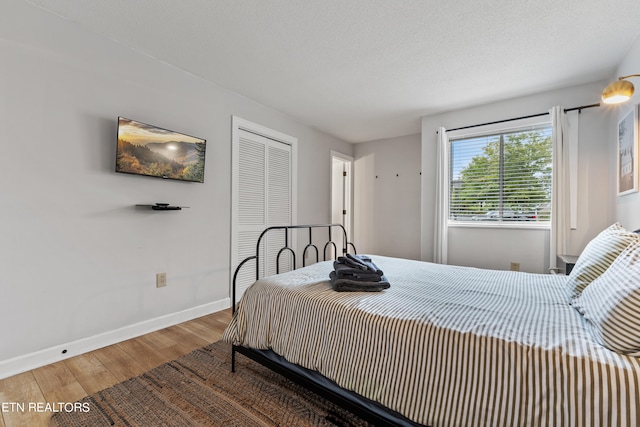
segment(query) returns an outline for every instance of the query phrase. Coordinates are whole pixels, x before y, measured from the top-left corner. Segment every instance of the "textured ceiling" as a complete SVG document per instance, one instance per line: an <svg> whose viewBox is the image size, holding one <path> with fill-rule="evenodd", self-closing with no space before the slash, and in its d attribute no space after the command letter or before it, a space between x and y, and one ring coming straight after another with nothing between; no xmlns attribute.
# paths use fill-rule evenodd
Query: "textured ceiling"
<svg viewBox="0 0 640 427"><path fill-rule="evenodd" d="M501 0L489 2L480 0L181 0L26 0L104 36L129 46L289 115L313 127L351 143L420 132L420 116L598 80L610 77L640 32L640 8L637 0Z"/></svg>

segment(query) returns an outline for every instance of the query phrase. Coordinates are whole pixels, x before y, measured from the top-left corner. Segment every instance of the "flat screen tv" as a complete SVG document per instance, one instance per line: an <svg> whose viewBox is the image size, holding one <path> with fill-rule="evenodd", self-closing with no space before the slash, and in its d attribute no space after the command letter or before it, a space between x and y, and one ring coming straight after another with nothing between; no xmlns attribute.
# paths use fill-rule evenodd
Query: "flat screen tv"
<svg viewBox="0 0 640 427"><path fill-rule="evenodd" d="M118 117L116 172L204 183L204 176L206 140L179 133L122 117Z"/></svg>

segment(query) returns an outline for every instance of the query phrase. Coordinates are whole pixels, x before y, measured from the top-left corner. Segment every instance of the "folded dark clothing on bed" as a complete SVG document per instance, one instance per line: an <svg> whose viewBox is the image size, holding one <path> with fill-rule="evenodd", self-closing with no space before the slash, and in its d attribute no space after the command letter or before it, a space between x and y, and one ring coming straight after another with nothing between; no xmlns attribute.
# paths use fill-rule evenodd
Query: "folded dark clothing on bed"
<svg viewBox="0 0 640 427"><path fill-rule="evenodd" d="M330 276L331 284L334 290L340 292L379 292L383 290L388 289L390 285L385 276L382 276L381 280L377 282L367 282L338 278L335 271L331 271Z"/></svg>
<svg viewBox="0 0 640 427"><path fill-rule="evenodd" d="M364 270L345 264L343 264L335 260L333 265L338 278L344 278L354 280L369 281L376 282L381 280L382 274L368 270Z"/></svg>
<svg viewBox="0 0 640 427"><path fill-rule="evenodd" d="M367 265L360 261L361 260L356 260L346 256L341 256L337 258L336 262L355 268L362 270L366 270L368 269Z"/></svg>
<svg viewBox="0 0 640 427"><path fill-rule="evenodd" d="M343 257L338 257L337 262L343 264L359 269L377 273L381 275L384 273L373 263L370 257L363 255L356 255L348 254Z"/></svg>

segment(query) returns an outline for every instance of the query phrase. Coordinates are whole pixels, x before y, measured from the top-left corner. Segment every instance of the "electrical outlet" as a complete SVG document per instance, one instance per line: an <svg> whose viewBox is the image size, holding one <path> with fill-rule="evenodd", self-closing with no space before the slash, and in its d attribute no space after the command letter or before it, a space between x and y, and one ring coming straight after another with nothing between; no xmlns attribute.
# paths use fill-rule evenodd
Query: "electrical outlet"
<svg viewBox="0 0 640 427"><path fill-rule="evenodd" d="M156 276L156 286L157 288L164 287L167 285L167 280L166 273L157 273Z"/></svg>
<svg viewBox="0 0 640 427"><path fill-rule="evenodd" d="M511 262L510 265L510 270L513 271L520 271L520 263L516 262Z"/></svg>

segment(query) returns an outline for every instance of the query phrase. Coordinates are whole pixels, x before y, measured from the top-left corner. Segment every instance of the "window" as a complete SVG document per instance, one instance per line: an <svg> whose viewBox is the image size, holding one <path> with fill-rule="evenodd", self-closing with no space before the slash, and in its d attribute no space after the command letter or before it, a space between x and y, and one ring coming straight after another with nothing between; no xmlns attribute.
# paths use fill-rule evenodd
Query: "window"
<svg viewBox="0 0 640 427"><path fill-rule="evenodd" d="M527 128L482 135L450 138L449 147L450 168L449 185L449 222L465 222L511 224L549 223L551 206L552 158L551 125L547 124Z"/></svg>

